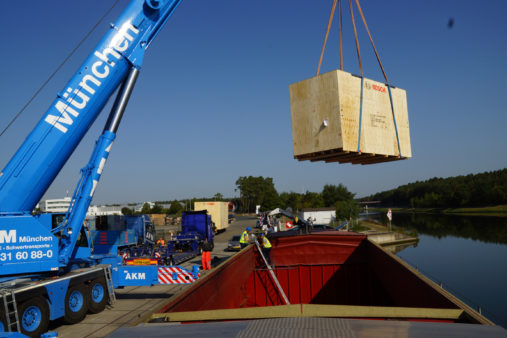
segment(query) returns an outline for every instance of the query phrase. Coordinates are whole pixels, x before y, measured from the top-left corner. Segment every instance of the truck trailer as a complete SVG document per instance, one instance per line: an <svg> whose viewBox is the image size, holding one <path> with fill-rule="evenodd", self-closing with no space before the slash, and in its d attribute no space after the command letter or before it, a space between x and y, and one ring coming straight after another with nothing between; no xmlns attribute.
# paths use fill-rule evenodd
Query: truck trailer
<svg viewBox="0 0 507 338"><path fill-rule="evenodd" d="M194 204L194 211L199 211L206 210L210 216L215 225L215 231L216 233L225 231L229 225L229 202L213 201L195 201Z"/></svg>

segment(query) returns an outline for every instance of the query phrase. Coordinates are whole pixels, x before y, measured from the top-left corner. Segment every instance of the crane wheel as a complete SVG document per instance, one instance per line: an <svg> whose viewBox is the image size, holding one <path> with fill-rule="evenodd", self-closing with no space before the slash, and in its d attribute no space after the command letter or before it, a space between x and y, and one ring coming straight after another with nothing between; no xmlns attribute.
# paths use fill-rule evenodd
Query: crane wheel
<svg viewBox="0 0 507 338"><path fill-rule="evenodd" d="M74 324L79 322L85 318L88 308L88 289L86 285L82 284L76 284L69 287L65 299L65 310L64 321L69 324Z"/></svg>
<svg viewBox="0 0 507 338"><path fill-rule="evenodd" d="M88 313L98 313L104 310L109 300L106 283L104 278L97 278L92 280L88 287Z"/></svg>
<svg viewBox="0 0 507 338"><path fill-rule="evenodd" d="M9 332L7 331L5 315L4 311L0 309L0 332Z"/></svg>
<svg viewBox="0 0 507 338"><path fill-rule="evenodd" d="M49 307L45 298L41 296L37 296L25 301L18 307L19 321L22 335L23 334L30 337L39 337L46 332L49 324Z"/></svg>

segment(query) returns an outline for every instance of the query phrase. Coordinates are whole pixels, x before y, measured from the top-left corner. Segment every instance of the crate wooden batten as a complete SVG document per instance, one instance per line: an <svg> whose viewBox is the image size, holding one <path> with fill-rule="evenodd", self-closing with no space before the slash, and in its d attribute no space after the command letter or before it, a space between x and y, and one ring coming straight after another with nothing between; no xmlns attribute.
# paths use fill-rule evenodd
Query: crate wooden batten
<svg viewBox="0 0 507 338"><path fill-rule="evenodd" d="M358 146L361 94L361 78L340 70L336 70L298 82L289 86L290 92L294 158L300 161L304 160L360 164L372 164L406 159L412 157L410 140L406 93L403 89L391 87L392 100L398 134L400 155L388 88L385 84L365 78L363 85L363 104L361 124L361 137L359 151Z"/></svg>

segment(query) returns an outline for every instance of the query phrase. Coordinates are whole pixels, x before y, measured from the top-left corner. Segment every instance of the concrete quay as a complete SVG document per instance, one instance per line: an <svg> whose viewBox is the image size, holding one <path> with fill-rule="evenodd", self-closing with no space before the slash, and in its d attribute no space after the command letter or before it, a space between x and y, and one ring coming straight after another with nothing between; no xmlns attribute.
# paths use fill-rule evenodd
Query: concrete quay
<svg viewBox="0 0 507 338"><path fill-rule="evenodd" d="M407 236L407 235L400 233L388 231L384 231L369 230L362 233L366 234L369 240L378 244L382 246L387 246L404 244L417 242L419 240L415 237Z"/></svg>

